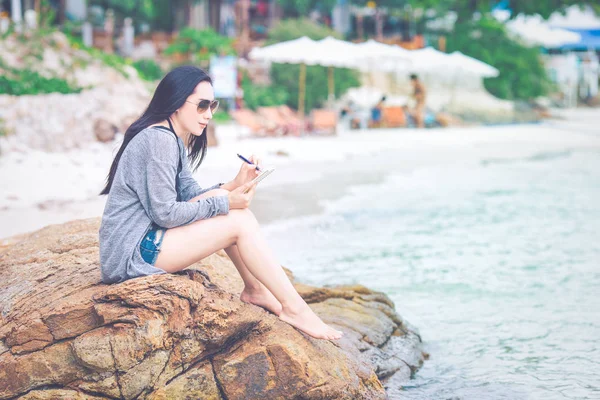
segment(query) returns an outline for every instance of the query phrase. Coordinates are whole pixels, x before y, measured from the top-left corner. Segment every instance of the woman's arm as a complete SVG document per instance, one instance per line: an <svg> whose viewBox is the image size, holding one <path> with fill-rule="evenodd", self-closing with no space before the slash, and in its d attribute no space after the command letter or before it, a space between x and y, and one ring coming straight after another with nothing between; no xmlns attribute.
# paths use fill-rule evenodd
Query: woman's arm
<svg viewBox="0 0 600 400"><path fill-rule="evenodd" d="M188 201L191 199L211 190L221 188L230 191L236 189L239 185L232 181L222 184L219 183L205 189L201 188L197 182L193 177L190 169L186 160L182 160L182 170L179 176L180 182L180 193L182 201Z"/></svg>
<svg viewBox="0 0 600 400"><path fill-rule="evenodd" d="M197 220L210 218L219 215L227 214L229 210L229 201L227 196L212 197L193 203L185 201L178 202L175 184L179 157L179 152L177 144L172 137L157 132L148 135L148 140L137 148L132 158L133 168L129 169L133 188L137 193L141 203L151 220L162 227L169 228L185 225Z"/></svg>
<svg viewBox="0 0 600 400"><path fill-rule="evenodd" d="M180 188L180 197L182 201L188 201L191 199L211 190L221 188L229 190L233 190L235 188L227 189L226 185L216 184L210 187L204 189L200 187L196 180L194 179L188 166L187 167L187 162L183 162L182 170L179 176Z"/></svg>

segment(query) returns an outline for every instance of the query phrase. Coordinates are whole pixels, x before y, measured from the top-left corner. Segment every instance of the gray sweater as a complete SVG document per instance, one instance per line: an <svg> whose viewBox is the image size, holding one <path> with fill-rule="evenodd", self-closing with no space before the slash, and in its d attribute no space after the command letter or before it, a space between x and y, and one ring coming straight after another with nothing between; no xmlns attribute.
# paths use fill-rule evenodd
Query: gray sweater
<svg viewBox="0 0 600 400"><path fill-rule="evenodd" d="M151 127L143 130L132 139L121 156L106 203L99 233L100 261L102 280L105 283L121 282L131 278L166 272L145 262L141 256L139 246L146 232L153 222L164 228L173 228L191 223L195 221L229 213L229 204L227 196L212 197L195 202L187 201L207 191L218 187L218 184L203 190L193 178L187 160L186 150L183 141L171 132L164 129ZM181 173L177 173L180 156L182 163ZM176 201L178 193L181 201Z"/></svg>

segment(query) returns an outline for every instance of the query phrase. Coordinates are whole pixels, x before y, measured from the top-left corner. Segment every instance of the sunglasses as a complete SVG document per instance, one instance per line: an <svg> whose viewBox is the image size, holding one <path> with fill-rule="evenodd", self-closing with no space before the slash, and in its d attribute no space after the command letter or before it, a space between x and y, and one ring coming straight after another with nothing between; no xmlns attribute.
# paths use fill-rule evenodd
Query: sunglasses
<svg viewBox="0 0 600 400"><path fill-rule="evenodd" d="M186 100L186 102L197 105L197 111L200 115L201 114L205 112L210 108L211 112L212 113L216 112L219 106L219 101L217 100L207 100L203 99L198 103L196 103L189 101Z"/></svg>

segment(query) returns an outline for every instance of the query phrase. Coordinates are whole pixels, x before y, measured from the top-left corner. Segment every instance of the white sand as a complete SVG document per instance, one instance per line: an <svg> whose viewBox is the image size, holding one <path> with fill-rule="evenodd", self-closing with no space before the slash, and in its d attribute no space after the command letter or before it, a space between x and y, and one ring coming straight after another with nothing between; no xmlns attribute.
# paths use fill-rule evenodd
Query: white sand
<svg viewBox="0 0 600 400"><path fill-rule="evenodd" d="M344 132L335 137L270 138L262 139L239 138L240 128L233 125L217 127L218 147L209 148L205 161L195 177L202 187L233 179L240 165L236 153L260 155L266 165L275 166L277 171L261 183L252 207L262 222L298 215L318 212L326 199L342 195L349 186L377 181L387 172L402 169L411 169L468 159L510 158L524 157L540 152L579 148L600 148L600 111L587 109L560 112L567 119L547 121L543 124L419 130L409 129L390 129ZM37 151L3 154L0 159L0 238L39 229L44 226L74 219L101 216L106 196L98 197L118 144L97 144L88 148L66 153L45 153Z"/></svg>

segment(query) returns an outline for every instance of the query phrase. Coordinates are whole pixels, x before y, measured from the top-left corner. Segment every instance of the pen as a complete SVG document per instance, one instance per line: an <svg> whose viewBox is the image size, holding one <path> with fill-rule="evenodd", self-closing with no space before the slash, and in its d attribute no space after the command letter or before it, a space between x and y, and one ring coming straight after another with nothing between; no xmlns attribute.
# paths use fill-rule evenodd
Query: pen
<svg viewBox="0 0 600 400"><path fill-rule="evenodd" d="M243 156L238 153L237 156L245 162L251 165L255 165L254 164ZM260 171L260 169L257 165L255 170Z"/></svg>

